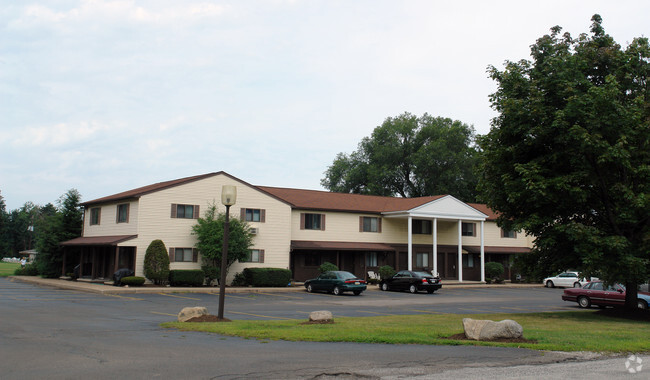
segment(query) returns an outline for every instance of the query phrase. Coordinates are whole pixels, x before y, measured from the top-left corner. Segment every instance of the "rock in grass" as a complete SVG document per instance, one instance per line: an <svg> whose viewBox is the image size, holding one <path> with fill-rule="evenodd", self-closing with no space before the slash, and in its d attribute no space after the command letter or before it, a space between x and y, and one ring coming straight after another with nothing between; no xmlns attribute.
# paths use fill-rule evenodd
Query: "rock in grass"
<svg viewBox="0 0 650 380"><path fill-rule="evenodd" d="M309 321L312 322L328 322L333 320L333 316L331 312L329 311L324 310L322 311L314 311L310 313L309 317Z"/></svg>
<svg viewBox="0 0 650 380"><path fill-rule="evenodd" d="M199 317L204 315L208 315L208 311L206 307L184 307L178 315L178 321L181 322L185 322L195 317Z"/></svg>
<svg viewBox="0 0 650 380"><path fill-rule="evenodd" d="M498 339L511 339L523 337L523 327L518 323L512 320L504 320L497 322L489 320L476 320L469 318L464 318L463 323L464 331L467 338L479 341Z"/></svg>

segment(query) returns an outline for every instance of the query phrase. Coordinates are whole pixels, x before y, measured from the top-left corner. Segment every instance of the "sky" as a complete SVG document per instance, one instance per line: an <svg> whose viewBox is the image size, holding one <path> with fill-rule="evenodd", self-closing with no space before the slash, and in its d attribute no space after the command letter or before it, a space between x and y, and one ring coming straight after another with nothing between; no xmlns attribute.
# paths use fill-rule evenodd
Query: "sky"
<svg viewBox="0 0 650 380"><path fill-rule="evenodd" d="M319 190L324 173L339 152L349 153L384 120L406 112L452 118L473 126L478 134L488 134L494 113L487 97L497 89L485 71L490 64L501 69L506 60L530 59L530 46L557 24L574 37L589 32L592 14L601 14L606 32L625 48L635 37L650 37L650 1L554 1L427 1L337 0L199 1L190 0L112 1L86 0L18 1L0 0L0 193L9 212L31 202L40 205L54 203L70 189L78 189L83 202L162 181L224 170L249 184Z"/></svg>

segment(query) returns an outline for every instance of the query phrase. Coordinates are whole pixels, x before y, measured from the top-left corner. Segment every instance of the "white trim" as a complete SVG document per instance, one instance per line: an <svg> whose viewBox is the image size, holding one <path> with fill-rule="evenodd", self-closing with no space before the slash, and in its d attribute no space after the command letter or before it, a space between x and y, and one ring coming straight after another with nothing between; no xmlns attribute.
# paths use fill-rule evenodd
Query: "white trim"
<svg viewBox="0 0 650 380"><path fill-rule="evenodd" d="M484 234L484 221L481 221L481 225L480 244L481 268L481 272L480 279L481 277L481 282L485 282L485 265Z"/></svg>
<svg viewBox="0 0 650 380"><path fill-rule="evenodd" d="M437 261L437 220L438 219L434 218L432 224L433 224L432 229L433 229L432 233L433 237L433 273L435 276L437 272L438 274Z"/></svg>
<svg viewBox="0 0 650 380"><path fill-rule="evenodd" d="M409 216L408 219L408 270L411 271L413 267L412 266L412 255L413 251L412 246L412 217ZM398 263L399 261L399 256L398 258Z"/></svg>
<svg viewBox="0 0 650 380"><path fill-rule="evenodd" d="M458 282L463 282L462 259L462 219L458 219L458 260L457 267L458 265L457 271L458 269Z"/></svg>

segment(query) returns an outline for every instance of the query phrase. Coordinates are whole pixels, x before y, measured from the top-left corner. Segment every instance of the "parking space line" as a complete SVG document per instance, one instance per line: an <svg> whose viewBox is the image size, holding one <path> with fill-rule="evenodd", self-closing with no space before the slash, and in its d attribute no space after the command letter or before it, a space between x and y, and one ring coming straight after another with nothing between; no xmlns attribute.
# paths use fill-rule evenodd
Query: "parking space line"
<svg viewBox="0 0 650 380"><path fill-rule="evenodd" d="M178 315L176 314L164 313L152 311L150 311L150 313L155 314L168 316L172 316L176 317Z"/></svg>
<svg viewBox="0 0 650 380"><path fill-rule="evenodd" d="M202 299L196 298L181 296L180 296L169 294L163 293L159 293L157 294L162 295L164 296L178 298L194 300L198 300L200 301Z"/></svg>
<svg viewBox="0 0 650 380"><path fill-rule="evenodd" d="M260 317L265 318L279 319L286 320L292 320L292 318L280 317L270 316L254 314L241 312L228 311L228 313L244 315Z"/></svg>
<svg viewBox="0 0 650 380"><path fill-rule="evenodd" d="M279 294L269 293L258 292L257 294L270 295L270 296L281 297L295 299L303 299L303 297L291 296L283 295Z"/></svg>

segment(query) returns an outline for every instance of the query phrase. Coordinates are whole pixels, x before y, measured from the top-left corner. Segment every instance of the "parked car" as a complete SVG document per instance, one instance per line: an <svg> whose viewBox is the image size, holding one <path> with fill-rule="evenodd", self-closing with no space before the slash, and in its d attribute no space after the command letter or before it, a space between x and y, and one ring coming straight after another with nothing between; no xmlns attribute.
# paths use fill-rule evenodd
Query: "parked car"
<svg viewBox="0 0 650 380"><path fill-rule="evenodd" d="M329 271L323 273L316 278L305 281L304 285L307 291L307 292L320 291L324 291L339 295L346 291L351 291L355 295L360 295L363 291L367 289L366 281L349 272L343 271Z"/></svg>
<svg viewBox="0 0 650 380"><path fill-rule="evenodd" d="M620 284L615 284L611 286L605 286L603 282L599 281L592 281L584 286L583 288L565 289L561 300L568 301L577 302L580 307L584 308L588 308L592 305L596 305L600 307L611 306L623 306L625 303L625 296L626 290L624 286ZM638 308L647 310L650 303L650 293L638 291Z"/></svg>
<svg viewBox="0 0 650 380"><path fill-rule="evenodd" d="M416 293L421 290L425 290L429 295L443 286L439 277L435 277L431 274L426 272L419 272L404 270L398 272L394 275L386 279L382 279L380 283L380 289L384 291L393 290L407 290L412 293Z"/></svg>
<svg viewBox="0 0 650 380"><path fill-rule="evenodd" d="M542 283L548 288L559 287L571 287L578 288L583 286L589 282L586 278L579 278L579 273L572 271L568 271L559 274L556 276L545 278Z"/></svg>

